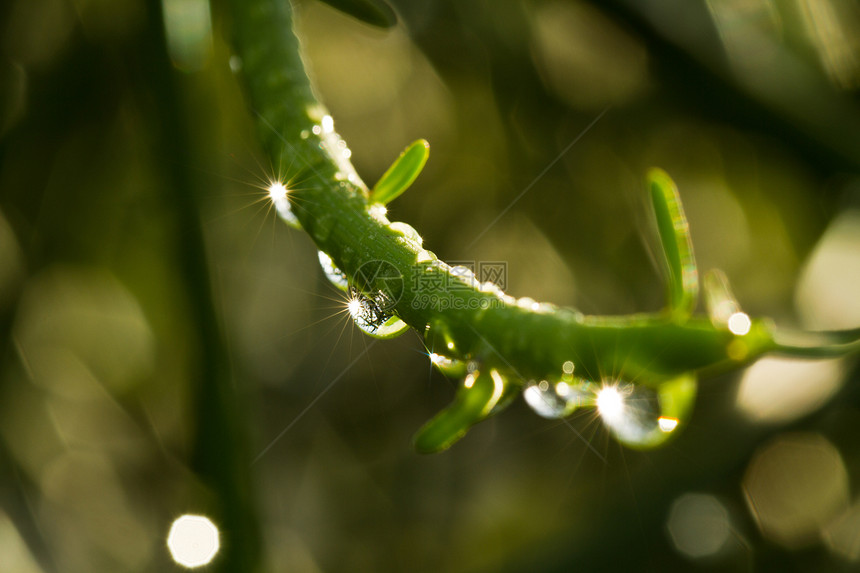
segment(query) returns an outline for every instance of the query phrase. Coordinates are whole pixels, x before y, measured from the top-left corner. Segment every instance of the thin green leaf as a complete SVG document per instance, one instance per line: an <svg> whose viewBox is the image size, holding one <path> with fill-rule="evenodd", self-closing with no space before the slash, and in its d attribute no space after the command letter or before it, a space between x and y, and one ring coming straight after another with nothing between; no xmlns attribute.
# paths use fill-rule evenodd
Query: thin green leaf
<svg viewBox="0 0 860 573"><path fill-rule="evenodd" d="M648 171L647 179L656 218L657 226L669 272L669 309L673 318L682 320L688 318L695 308L698 292L698 275L688 224L676 185L664 171L654 168Z"/></svg>
<svg viewBox="0 0 860 573"><path fill-rule="evenodd" d="M386 204L393 200L401 194L411 185L421 172L429 156L429 143L425 140L419 139L406 148L375 185L370 197L371 202Z"/></svg>
<svg viewBox="0 0 860 573"><path fill-rule="evenodd" d="M414 438L415 449L420 453L433 453L445 450L463 437L471 426L487 417L499 401L504 391L505 381L494 369L486 372L468 374L463 384L458 390L453 402L422 427Z"/></svg>
<svg viewBox="0 0 860 573"><path fill-rule="evenodd" d="M393 9L383 0L321 0L334 8L359 20L371 25L382 28L390 28L397 24L397 16Z"/></svg>

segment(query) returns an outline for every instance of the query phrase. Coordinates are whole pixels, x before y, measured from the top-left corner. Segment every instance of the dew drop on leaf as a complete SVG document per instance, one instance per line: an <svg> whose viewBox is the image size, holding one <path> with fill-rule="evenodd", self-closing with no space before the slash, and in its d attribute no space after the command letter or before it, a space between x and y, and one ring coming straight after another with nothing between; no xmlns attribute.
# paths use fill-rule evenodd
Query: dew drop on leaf
<svg viewBox="0 0 860 573"><path fill-rule="evenodd" d="M324 251L319 251L318 256L320 264L325 276L333 285L341 290L346 291L348 290L348 278L334 263L330 257Z"/></svg>

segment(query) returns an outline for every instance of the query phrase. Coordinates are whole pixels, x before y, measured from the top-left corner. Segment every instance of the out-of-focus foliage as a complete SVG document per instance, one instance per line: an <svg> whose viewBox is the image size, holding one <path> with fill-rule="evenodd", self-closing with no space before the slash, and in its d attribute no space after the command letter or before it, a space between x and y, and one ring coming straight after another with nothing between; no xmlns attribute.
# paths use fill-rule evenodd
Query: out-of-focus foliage
<svg viewBox="0 0 860 573"><path fill-rule="evenodd" d="M414 455L408 441L420 423L449 401L455 384L433 372L417 336L372 344L346 321L344 296L325 281L308 238L278 223L266 200L267 178L293 167L260 162L228 46L229 22L203 0L12 0L0 10L0 571L171 571L166 542L172 521L183 513L211 515L222 532L221 567L234 567L260 543L265 567L281 571L470 571L667 570L680 568L841 570L858 562L859 380L854 363L765 360L744 372L702 381L691 425L668 448L644 453L622 449L587 415L564 423L542 420L518 402L443 455ZM791 327L846 328L860 327L860 207L859 8L848 0L700 1L392 2L400 18L391 30L373 29L312 0L299 3L300 31L315 80L364 180L373 183L408 142L424 137L434 148L423 175L390 209L421 232L427 246L448 262L506 262L508 292L604 314L659 309L664 293L652 260L643 175L654 164L672 174L683 197L700 269L723 268L745 310ZM256 518L257 530L234 525Z"/></svg>

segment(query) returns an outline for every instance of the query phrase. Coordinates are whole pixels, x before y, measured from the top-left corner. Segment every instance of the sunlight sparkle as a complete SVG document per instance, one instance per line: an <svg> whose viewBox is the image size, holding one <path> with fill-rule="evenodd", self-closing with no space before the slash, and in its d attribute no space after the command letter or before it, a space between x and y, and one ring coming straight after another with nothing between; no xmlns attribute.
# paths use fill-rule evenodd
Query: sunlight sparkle
<svg viewBox="0 0 860 573"><path fill-rule="evenodd" d="M287 195L288 191L285 185L278 181L273 181L269 186L267 190L270 198L275 202L281 201L285 199Z"/></svg>
<svg viewBox="0 0 860 573"><path fill-rule="evenodd" d="M449 368L454 365L454 360L445 356L435 353L430 352L429 355L430 361L436 366L440 368Z"/></svg>
<svg viewBox="0 0 860 573"><path fill-rule="evenodd" d="M331 133L334 131L333 122L333 118L329 115L324 115L321 121L321 126L323 133Z"/></svg>
<svg viewBox="0 0 860 573"><path fill-rule="evenodd" d="M362 304L360 299L356 297L353 297L348 300L347 305L347 309L353 319L357 319L361 317L362 313Z"/></svg>
<svg viewBox="0 0 860 573"><path fill-rule="evenodd" d="M596 401L598 412L604 419L609 421L616 420L621 416L625 408L624 399L617 386L613 385L608 385L603 387L598 391Z"/></svg>

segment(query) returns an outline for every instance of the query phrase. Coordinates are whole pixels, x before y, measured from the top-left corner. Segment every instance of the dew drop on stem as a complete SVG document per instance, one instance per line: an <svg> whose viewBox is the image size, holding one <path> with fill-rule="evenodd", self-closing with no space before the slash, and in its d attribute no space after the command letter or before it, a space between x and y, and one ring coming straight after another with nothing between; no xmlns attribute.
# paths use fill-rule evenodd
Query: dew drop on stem
<svg viewBox="0 0 860 573"><path fill-rule="evenodd" d="M347 291L348 287L348 279L345 273L339 269L325 252L319 250L318 255L319 261L324 274L331 283L340 290Z"/></svg>
<svg viewBox="0 0 860 573"><path fill-rule="evenodd" d="M289 199L289 190L281 181L273 181L267 189L268 195L280 218L289 225L300 230L301 226L295 215L292 211Z"/></svg>
<svg viewBox="0 0 860 573"><path fill-rule="evenodd" d="M686 414L690 409L695 396L695 382L693 378L683 377L665 384L658 389L622 382L604 383L596 394L596 404L598 413L606 426L619 441L629 446L646 448L658 445L666 441L678 428Z"/></svg>
<svg viewBox="0 0 860 573"><path fill-rule="evenodd" d="M392 338L401 334L408 329L408 325L398 317L385 310L388 306L385 301L380 299L382 292L378 297L374 298L365 295L353 287L349 287L349 298L347 302L347 309L355 325L366 334L378 338Z"/></svg>
<svg viewBox="0 0 860 573"><path fill-rule="evenodd" d="M423 244L423 240L419 233L411 226L402 222L392 222L389 226L390 229L401 235L408 244L411 244L414 250L420 250Z"/></svg>
<svg viewBox="0 0 860 573"><path fill-rule="evenodd" d="M416 263L420 263L431 262L437 260L436 256L433 252L426 250L422 249L417 252L416 257Z"/></svg>
<svg viewBox="0 0 860 573"><path fill-rule="evenodd" d="M472 288L477 288L479 284L472 270L466 266L458 265L457 266L451 267L449 272L454 277Z"/></svg>
<svg viewBox="0 0 860 573"><path fill-rule="evenodd" d="M553 419L563 418L570 415L578 408L591 402L591 393L587 382L583 380L562 380L554 381L543 379L541 380L531 380L526 383L523 393L524 400L535 413L544 418Z"/></svg>
<svg viewBox="0 0 860 573"><path fill-rule="evenodd" d="M444 375L453 378L464 376L469 370L467 362L453 358L434 352L430 352L429 357L431 364Z"/></svg>

